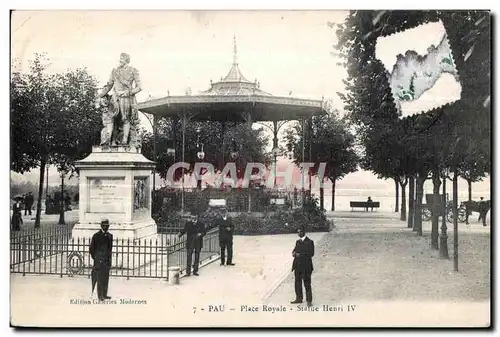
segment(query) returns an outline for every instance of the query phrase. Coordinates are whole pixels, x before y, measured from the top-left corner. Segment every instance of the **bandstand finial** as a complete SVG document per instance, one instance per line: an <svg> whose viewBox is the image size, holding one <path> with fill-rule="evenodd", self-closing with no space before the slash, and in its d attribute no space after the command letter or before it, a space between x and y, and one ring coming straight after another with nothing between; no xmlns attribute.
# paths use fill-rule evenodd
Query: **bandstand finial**
<svg viewBox="0 0 500 337"><path fill-rule="evenodd" d="M233 35L233 64L237 64L237 50L236 37L237 36Z"/></svg>

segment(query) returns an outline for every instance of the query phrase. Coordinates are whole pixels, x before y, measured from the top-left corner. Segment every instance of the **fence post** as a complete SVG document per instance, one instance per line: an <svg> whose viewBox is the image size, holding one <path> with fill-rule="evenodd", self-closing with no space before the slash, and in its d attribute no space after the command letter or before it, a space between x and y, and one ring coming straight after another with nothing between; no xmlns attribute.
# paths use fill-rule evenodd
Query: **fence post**
<svg viewBox="0 0 500 337"><path fill-rule="evenodd" d="M127 238L127 280L129 280L130 279L129 274L130 269L129 266L130 249L130 238ZM122 238L122 242L123 244L123 240Z"/></svg>

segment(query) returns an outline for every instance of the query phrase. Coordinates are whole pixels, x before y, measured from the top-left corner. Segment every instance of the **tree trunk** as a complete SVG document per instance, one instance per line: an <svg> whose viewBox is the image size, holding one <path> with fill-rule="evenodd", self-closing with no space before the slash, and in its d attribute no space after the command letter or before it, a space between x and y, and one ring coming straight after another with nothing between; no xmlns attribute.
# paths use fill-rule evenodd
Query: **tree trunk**
<svg viewBox="0 0 500 337"><path fill-rule="evenodd" d="M414 177L411 176L409 179L409 190L408 211L408 228L413 228L414 220L414 211L415 191L415 181Z"/></svg>
<svg viewBox="0 0 500 337"><path fill-rule="evenodd" d="M395 212L398 212L399 210L398 205L399 207L399 180L398 178L394 178L395 186L396 197L395 198L396 202L395 203Z"/></svg>
<svg viewBox="0 0 500 337"><path fill-rule="evenodd" d="M40 225L41 209L42 202L43 190L45 171L46 163L46 159L41 159L40 170L39 187L37 205L35 222L34 227L39 229Z"/></svg>
<svg viewBox="0 0 500 337"><path fill-rule="evenodd" d="M332 187L331 204L331 211L335 211L335 186L336 180L334 179L332 179Z"/></svg>
<svg viewBox="0 0 500 337"><path fill-rule="evenodd" d="M320 209L323 210L324 210L324 187L321 185L319 190L320 194Z"/></svg>
<svg viewBox="0 0 500 337"><path fill-rule="evenodd" d="M401 211L400 220L402 221L406 221L406 186L408 182L408 181L407 177L404 182L401 182Z"/></svg>
<svg viewBox="0 0 500 337"><path fill-rule="evenodd" d="M416 180L416 199L414 213L414 229L420 237L421 235L422 237L422 211L421 204L422 206L423 187L425 180L425 178L420 174L418 174Z"/></svg>
<svg viewBox="0 0 500 337"><path fill-rule="evenodd" d="M468 187L468 200L471 201L472 201L472 181L469 179L467 179Z"/></svg>
<svg viewBox="0 0 500 337"><path fill-rule="evenodd" d="M432 210L432 215L431 244L431 249L439 249L439 218L440 208L439 210L440 194L439 196L441 182L438 169L434 169L432 174L433 188L433 201L432 205L428 205Z"/></svg>

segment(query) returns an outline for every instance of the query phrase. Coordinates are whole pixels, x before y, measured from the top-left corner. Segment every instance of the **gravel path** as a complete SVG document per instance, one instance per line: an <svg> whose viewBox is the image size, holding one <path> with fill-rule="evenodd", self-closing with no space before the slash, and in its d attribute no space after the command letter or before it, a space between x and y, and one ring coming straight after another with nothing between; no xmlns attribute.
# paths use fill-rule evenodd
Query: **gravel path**
<svg viewBox="0 0 500 337"><path fill-rule="evenodd" d="M366 233L344 229L329 233L317 244L318 248L314 260L315 270L312 277L314 303L318 305L342 301L365 300L381 301L392 300L417 301L490 301L490 235L481 233L459 233L459 273L453 271L453 244L451 231L448 243L450 260L440 260L438 251L430 250L430 235L426 232L422 238L409 230L370 232ZM290 274L267 301L271 303L287 303L294 297L293 284L293 275Z"/></svg>

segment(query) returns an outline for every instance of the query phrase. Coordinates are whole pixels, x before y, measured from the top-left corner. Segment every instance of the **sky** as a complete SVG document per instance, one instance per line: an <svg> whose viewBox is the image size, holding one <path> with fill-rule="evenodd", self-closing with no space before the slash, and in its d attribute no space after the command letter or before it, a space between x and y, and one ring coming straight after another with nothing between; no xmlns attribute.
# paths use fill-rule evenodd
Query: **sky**
<svg viewBox="0 0 500 337"><path fill-rule="evenodd" d="M112 69L117 66L120 53L127 52L131 57L131 65L139 70L144 90L137 95L138 101L143 101L150 95L155 98L171 95L184 95L187 88L191 88L193 94L209 88L210 80L217 81L227 74L233 61L233 35L237 42L237 59L243 75L250 80L258 79L262 90L277 96L288 96L291 91L293 97L319 100L323 98L332 100L334 106L342 113L342 104L336 92L344 92L345 69L336 64L341 61L335 55L333 46L336 42L335 28L329 28L327 22L342 23L347 11L126 11L47 11L17 11L12 13L11 30L11 59L16 61L16 70L27 71L29 63L35 53L46 53L51 63L50 72L58 72L84 67L97 78L101 86L106 82ZM377 50L377 57L385 60L393 58L399 53L404 53L399 43L384 44L382 50ZM376 177L367 172L359 172L349 176L353 182L360 179L375 183ZM420 41L422 37L418 31L405 36L407 40ZM143 127L151 128L143 117ZM32 171L34 176L38 175L37 171ZM390 181L387 186L394 187Z"/></svg>
<svg viewBox="0 0 500 337"><path fill-rule="evenodd" d="M118 63L120 52L128 52L131 57L131 65L139 70L144 88L138 96L139 102L149 95L156 97L166 96L168 91L173 95L183 95L189 86L194 93L208 88L211 80L216 81L227 74L231 66L233 57L233 35L236 36L240 69L249 80L259 79L262 89L275 95L288 95L291 90L294 97L319 99L323 96L337 99L336 92L343 90L344 69L336 65L337 59L331 54L335 40L335 31L327 26L327 21L342 22L347 12L335 11L301 12L297 11L258 11L252 12L216 11L98 11L79 12L66 11L26 12L22 11L12 14L12 58L19 58L23 71L35 52L46 52L52 63L51 71L63 71L67 69L85 66L104 84L112 70Z"/></svg>

